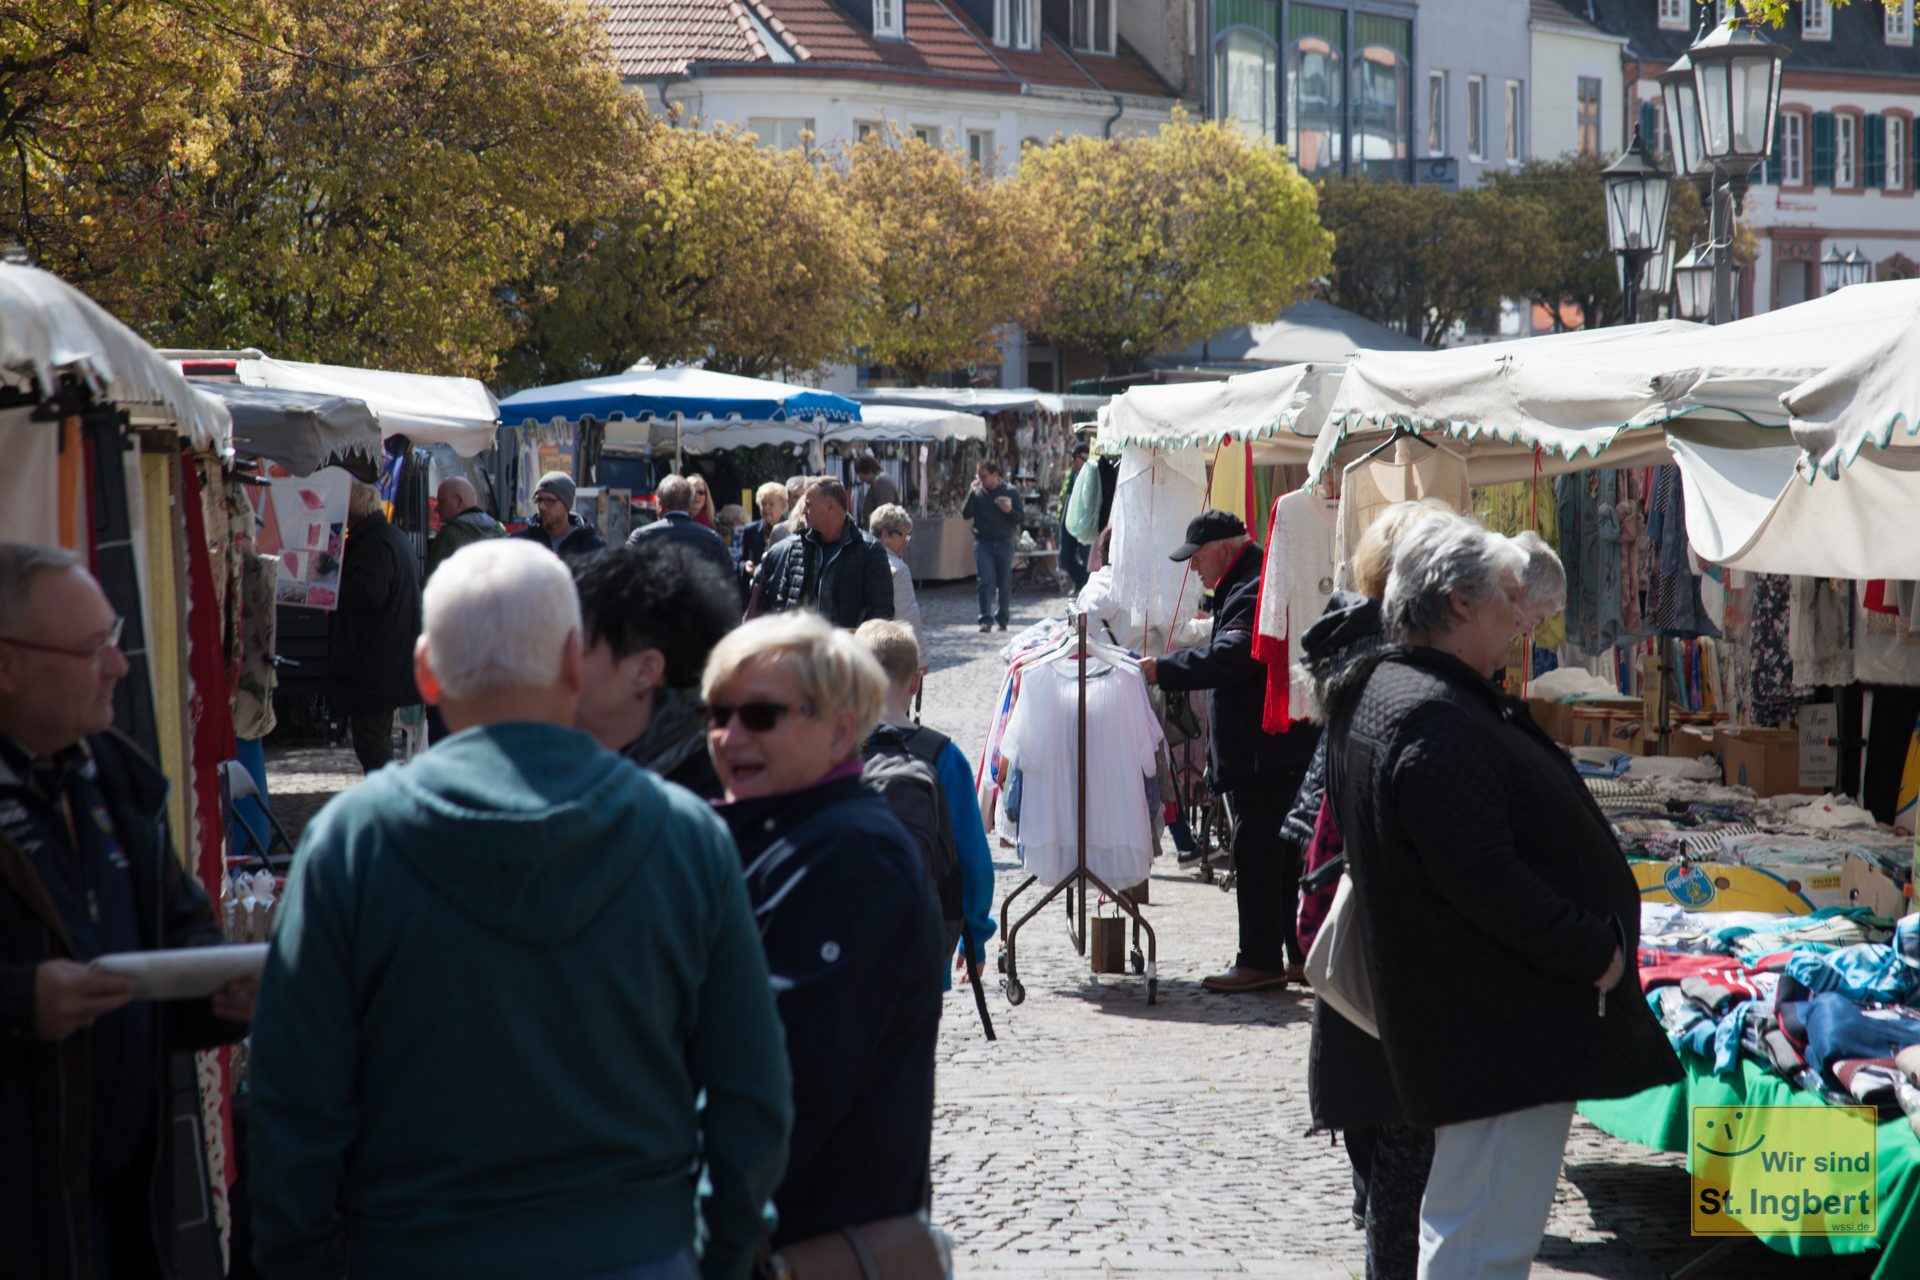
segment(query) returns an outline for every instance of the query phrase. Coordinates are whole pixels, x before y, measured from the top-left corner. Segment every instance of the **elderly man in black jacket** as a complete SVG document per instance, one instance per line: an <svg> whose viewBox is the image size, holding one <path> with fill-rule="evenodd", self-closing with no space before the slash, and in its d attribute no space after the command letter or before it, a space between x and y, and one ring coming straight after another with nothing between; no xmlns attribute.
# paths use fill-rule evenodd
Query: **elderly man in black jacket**
<svg viewBox="0 0 1920 1280"><path fill-rule="evenodd" d="M117 646L121 623L101 589L71 552L0 542L0 1276L21 1280L220 1275L219 1251L204 1210L208 1188L175 1185L183 1169L199 1171L200 1108L190 1060L183 1059L176 1088L172 1053L239 1041L252 1017L255 979L229 984L209 1000L133 1001L128 977L90 971L87 962L103 954L218 944L222 939L207 895L174 856L166 816L167 780L132 742L112 731L114 685L130 668Z"/></svg>
<svg viewBox="0 0 1920 1280"><path fill-rule="evenodd" d="M1421 1208L1420 1276L1430 1279L1526 1276L1550 1210L1575 1101L1621 1097L1680 1079L1679 1063L1634 980L1640 892L1608 824L1569 759L1487 675L1502 662L1518 625L1526 552L1467 518L1431 515L1400 536L1382 609L1389 647L1366 659L1328 714L1328 795L1344 840L1380 1038L1394 1092L1408 1123L1436 1130L1433 1162Z"/></svg>
<svg viewBox="0 0 1920 1280"><path fill-rule="evenodd" d="M355 480L350 494L348 530L340 580L339 603L329 622L328 694L331 711L349 718L353 748L366 773L392 762L392 734L395 709L421 702L413 678L413 652L421 630L420 582L412 548L406 537L387 520L377 488Z"/></svg>
<svg viewBox="0 0 1920 1280"><path fill-rule="evenodd" d="M1262 547L1248 537L1244 522L1229 512L1211 509L1190 521L1184 543L1171 554L1175 561L1187 561L1213 595L1213 629L1209 643L1142 661L1143 676L1171 693L1200 689L1209 690L1209 761L1213 790L1227 795L1235 821L1234 846L1240 951L1230 971L1203 979L1206 988L1224 992L1250 991L1304 980L1295 909L1302 851L1279 833L1311 760L1320 730L1310 723L1300 723L1279 734L1266 733L1261 725L1268 668L1253 657L1252 644L1263 565Z"/></svg>
<svg viewBox="0 0 1920 1280"><path fill-rule="evenodd" d="M719 534L697 522L691 514L695 494L691 482L683 476L671 475L660 481L655 490L663 517L629 533L626 546L639 547L655 541L671 542L685 547L713 565L730 586L737 581L737 569L725 542ZM729 593L737 614L738 595L736 590Z"/></svg>
<svg viewBox="0 0 1920 1280"><path fill-rule="evenodd" d="M848 493L839 481L825 477L809 483L799 508L807 526L803 534L787 537L769 548L755 575L747 617L800 609L811 609L836 626L851 629L870 619L894 619L892 573L885 546L850 519Z"/></svg>

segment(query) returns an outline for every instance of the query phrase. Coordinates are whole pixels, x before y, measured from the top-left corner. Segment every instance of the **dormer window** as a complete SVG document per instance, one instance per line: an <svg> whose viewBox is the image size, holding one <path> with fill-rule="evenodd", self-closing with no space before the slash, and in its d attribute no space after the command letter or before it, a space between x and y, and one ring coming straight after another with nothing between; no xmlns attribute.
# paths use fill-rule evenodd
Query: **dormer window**
<svg viewBox="0 0 1920 1280"><path fill-rule="evenodd" d="M1808 40L1830 40L1832 10L1830 0L1803 0L1802 23L1802 38Z"/></svg>
<svg viewBox="0 0 1920 1280"><path fill-rule="evenodd" d="M1031 52L1039 47L1039 0L995 0L994 43L1000 47Z"/></svg>
<svg viewBox="0 0 1920 1280"><path fill-rule="evenodd" d="M1688 30L1688 0L1658 0L1658 24L1661 29Z"/></svg>
<svg viewBox="0 0 1920 1280"><path fill-rule="evenodd" d="M1115 0L1071 0L1072 28L1071 34L1072 46L1077 51L1112 55L1115 51Z"/></svg>
<svg viewBox="0 0 1920 1280"><path fill-rule="evenodd" d="M1913 42L1912 0L1884 0L1884 39L1886 44L1897 46L1910 46Z"/></svg>
<svg viewBox="0 0 1920 1280"><path fill-rule="evenodd" d="M876 36L904 39L903 0L872 0L873 30Z"/></svg>

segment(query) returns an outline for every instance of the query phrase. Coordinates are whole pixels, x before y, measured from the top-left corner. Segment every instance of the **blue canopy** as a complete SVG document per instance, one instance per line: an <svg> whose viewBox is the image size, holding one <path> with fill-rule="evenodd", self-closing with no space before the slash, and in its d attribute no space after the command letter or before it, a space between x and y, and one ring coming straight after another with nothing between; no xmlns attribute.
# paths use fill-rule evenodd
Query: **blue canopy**
<svg viewBox="0 0 1920 1280"><path fill-rule="evenodd" d="M515 426L527 420L544 423L556 418L574 421L589 417L603 422L615 419L671 418L676 413L689 420L698 418L779 421L795 419L860 420L860 404L840 395L777 382L690 368L632 370L610 377L579 380L522 391L500 402L501 422Z"/></svg>

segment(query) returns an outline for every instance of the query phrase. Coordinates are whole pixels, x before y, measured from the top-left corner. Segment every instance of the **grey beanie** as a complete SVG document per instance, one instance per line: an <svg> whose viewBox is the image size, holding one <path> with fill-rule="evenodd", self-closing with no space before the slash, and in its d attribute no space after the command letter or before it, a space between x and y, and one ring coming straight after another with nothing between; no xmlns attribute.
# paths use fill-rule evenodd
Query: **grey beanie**
<svg viewBox="0 0 1920 1280"><path fill-rule="evenodd" d="M534 492L549 492L561 500L570 513L573 509L575 501L576 481L566 473L561 471L551 471L541 477Z"/></svg>

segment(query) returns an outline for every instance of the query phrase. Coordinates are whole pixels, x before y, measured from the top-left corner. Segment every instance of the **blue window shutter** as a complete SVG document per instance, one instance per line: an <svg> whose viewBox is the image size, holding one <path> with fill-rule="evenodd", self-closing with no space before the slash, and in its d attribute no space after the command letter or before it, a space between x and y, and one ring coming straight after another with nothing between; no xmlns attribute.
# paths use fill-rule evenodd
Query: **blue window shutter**
<svg viewBox="0 0 1920 1280"><path fill-rule="evenodd" d="M1784 114L1776 118L1772 149L1765 166L1765 182L1776 187L1781 185L1784 171Z"/></svg>
<svg viewBox="0 0 1920 1280"><path fill-rule="evenodd" d="M1883 188L1885 183L1885 161L1886 139L1885 116L1872 114L1864 117L1863 136L1864 140L1863 151L1864 157L1863 186L1869 188Z"/></svg>
<svg viewBox="0 0 1920 1280"><path fill-rule="evenodd" d="M1653 102L1644 102L1639 105L1638 124L1641 136L1647 147L1652 148L1657 144L1656 131L1656 116Z"/></svg>
<svg viewBox="0 0 1920 1280"><path fill-rule="evenodd" d="M1835 154L1835 119L1831 112L1816 112L1812 118L1812 186L1832 188L1834 178Z"/></svg>

